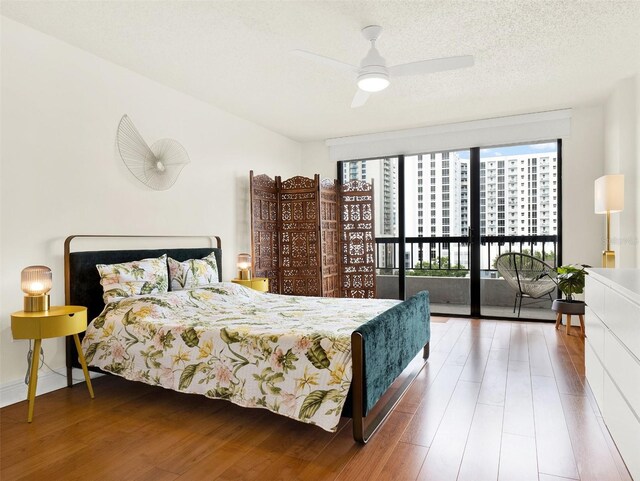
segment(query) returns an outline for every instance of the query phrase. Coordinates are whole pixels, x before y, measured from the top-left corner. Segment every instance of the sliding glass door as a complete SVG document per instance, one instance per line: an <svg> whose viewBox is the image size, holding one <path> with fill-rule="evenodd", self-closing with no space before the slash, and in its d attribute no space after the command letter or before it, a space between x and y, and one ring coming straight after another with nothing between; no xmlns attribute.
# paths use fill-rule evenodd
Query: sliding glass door
<svg viewBox="0 0 640 481"><path fill-rule="evenodd" d="M550 310L551 299L555 297L555 286L549 277L544 275L547 265L553 267L559 265L560 186L560 156L557 142L549 142L481 149L479 153L480 169L480 220L479 224L481 239L480 266L481 314L487 316L553 319L555 314ZM510 253L500 262L500 255ZM502 263L502 273L498 269Z"/></svg>
<svg viewBox="0 0 640 481"><path fill-rule="evenodd" d="M470 254L468 234L469 230L469 176L469 151L441 152L409 156L404 156L404 189L405 207L404 211L405 235L406 297L410 296L422 290L430 291L431 311L462 315L470 315L470 285L469 266Z"/></svg>
<svg viewBox="0 0 640 481"><path fill-rule="evenodd" d="M530 290L522 289L525 282L549 283L549 278L532 273L519 284L516 275L498 271L498 259L502 254L511 253L530 271L532 264L541 271L561 264L561 145L559 141L514 146L419 154L339 163L339 176L343 182L355 179L373 182L375 193L378 297L403 299L422 290L430 291L432 312L450 315L466 315L499 318L547 319L551 317L550 300L556 293L549 290L542 294L541 283Z"/></svg>

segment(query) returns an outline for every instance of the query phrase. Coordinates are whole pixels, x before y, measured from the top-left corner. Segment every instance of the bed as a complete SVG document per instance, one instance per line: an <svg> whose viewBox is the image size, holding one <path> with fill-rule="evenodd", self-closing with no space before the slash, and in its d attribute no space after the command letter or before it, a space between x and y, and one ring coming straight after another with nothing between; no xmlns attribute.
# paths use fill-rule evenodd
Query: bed
<svg viewBox="0 0 640 481"><path fill-rule="evenodd" d="M420 370L422 363L409 374L403 372L421 350L425 361L428 357L430 333L428 293L422 292L406 301L318 298L306 298L260 293L235 284L221 283L196 289L127 298L105 305L96 264L114 264L167 255L178 261L203 258L213 253L217 262L218 277L222 280L222 255L220 239L212 236L210 247L191 248L73 251L71 242L78 237L102 238L127 236L71 236L65 240L65 291L67 304L87 306L90 323L83 341L83 350L92 369L184 392L225 399L243 406L263 408L331 431L335 429L341 415L352 417L354 439L365 444L384 421ZM71 387L71 369L78 366L75 344L67 341L67 384Z"/></svg>

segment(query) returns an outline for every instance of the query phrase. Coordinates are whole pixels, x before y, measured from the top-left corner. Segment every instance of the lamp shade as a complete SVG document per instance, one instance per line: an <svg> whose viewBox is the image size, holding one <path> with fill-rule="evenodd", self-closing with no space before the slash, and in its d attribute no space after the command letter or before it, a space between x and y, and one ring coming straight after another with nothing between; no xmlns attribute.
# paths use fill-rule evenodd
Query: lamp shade
<svg viewBox="0 0 640 481"><path fill-rule="evenodd" d="M45 266L29 266L22 270L21 275L21 288L24 293L31 296L38 296L48 293L52 287L52 273L51 269Z"/></svg>
<svg viewBox="0 0 640 481"><path fill-rule="evenodd" d="M241 269L249 269L251 266L251 258L250 254L244 253L242 253L238 255L238 268Z"/></svg>
<svg viewBox="0 0 640 481"><path fill-rule="evenodd" d="M623 210L624 204L624 175L620 174L606 175L595 180L594 188L595 200L595 213L602 214L609 212L619 212Z"/></svg>

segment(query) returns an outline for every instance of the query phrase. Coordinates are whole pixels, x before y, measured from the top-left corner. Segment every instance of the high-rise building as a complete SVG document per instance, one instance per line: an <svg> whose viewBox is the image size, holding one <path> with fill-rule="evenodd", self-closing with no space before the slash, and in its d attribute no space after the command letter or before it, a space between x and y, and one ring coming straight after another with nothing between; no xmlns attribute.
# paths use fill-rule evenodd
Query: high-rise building
<svg viewBox="0 0 640 481"><path fill-rule="evenodd" d="M460 234L458 235L464 236L468 235L469 223L469 161L465 159L460 159L460 190Z"/></svg>
<svg viewBox="0 0 640 481"><path fill-rule="evenodd" d="M539 153L492 157L482 157L480 161L480 217L481 235L494 236L556 235L557 231L557 152ZM408 236L442 237L467 235L469 224L469 159L460 158L455 151L407 157L405 168L407 179L405 190L407 195L406 230Z"/></svg>
<svg viewBox="0 0 640 481"><path fill-rule="evenodd" d="M468 196L466 191L468 166L461 160L455 152L445 152L406 157L405 162L405 193L406 199L405 206L406 232L409 237L421 236L428 237L456 236L465 235L462 230L466 229L467 203Z"/></svg>
<svg viewBox="0 0 640 481"><path fill-rule="evenodd" d="M557 202L558 196L557 173L557 152L548 152L537 154L526 154L481 158L480 169L480 197L481 235L494 236L520 236L553 235L557 234Z"/></svg>
<svg viewBox="0 0 640 481"><path fill-rule="evenodd" d="M468 165L454 152L441 152L405 157L405 230L407 237L452 237L466 235L467 226L468 178ZM450 245L445 243L436 248L436 245L413 241L405 256L405 266L411 268L420 262L427 262L438 257L451 257ZM454 264L458 262L457 244L451 244L456 248ZM467 256L466 250L459 261L466 262ZM430 244L432 250L427 250Z"/></svg>

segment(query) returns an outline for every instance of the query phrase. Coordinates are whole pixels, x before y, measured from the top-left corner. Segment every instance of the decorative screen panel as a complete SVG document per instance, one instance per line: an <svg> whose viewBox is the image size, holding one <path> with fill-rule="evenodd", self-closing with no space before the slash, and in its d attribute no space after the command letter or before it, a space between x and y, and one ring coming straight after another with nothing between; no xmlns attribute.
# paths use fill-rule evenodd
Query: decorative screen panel
<svg viewBox="0 0 640 481"><path fill-rule="evenodd" d="M282 181L276 176L277 194L280 206L281 223L280 228L280 264L281 294L288 294L308 296L321 296L321 266L319 230L319 176L317 175L312 179L298 176Z"/></svg>
<svg viewBox="0 0 640 481"><path fill-rule="evenodd" d="M252 213L252 251L253 273L255 277L265 277L269 279L269 291L275 293L280 293L279 280L279 253L278 202L276 186L276 181L265 175L254 176L251 170L250 175L251 209Z"/></svg>
<svg viewBox="0 0 640 481"><path fill-rule="evenodd" d="M360 181L353 181L340 187L336 181L325 180L321 183L317 174L313 179L298 176L284 181L278 176L274 180L265 175L254 176L251 171L252 246L255 277L269 277L271 293L312 296L374 298L376 293L375 284L375 247L373 205L373 185Z"/></svg>
<svg viewBox="0 0 640 481"><path fill-rule="evenodd" d="M341 236L340 240L342 276L342 297L368 298L375 298L376 294L375 275L375 240L373 202L373 185L359 180L354 180L341 186L340 204L341 212Z"/></svg>
<svg viewBox="0 0 640 481"><path fill-rule="evenodd" d="M321 200L320 209L320 226L322 249L321 248L322 286L322 293L324 297L340 297L340 252L339 229L339 199L337 182L325 179L321 182L320 189L320 196Z"/></svg>

